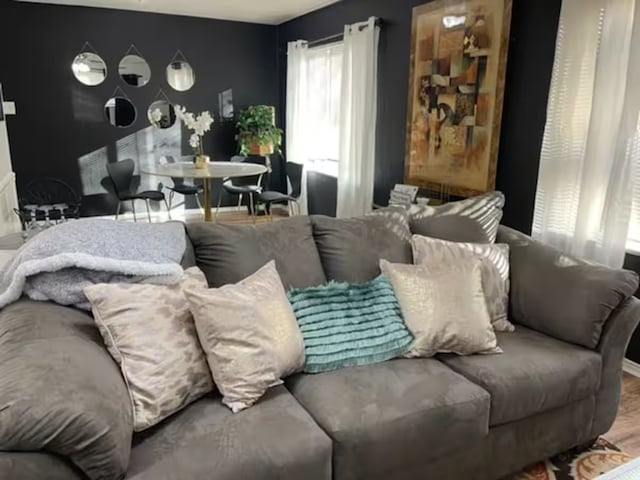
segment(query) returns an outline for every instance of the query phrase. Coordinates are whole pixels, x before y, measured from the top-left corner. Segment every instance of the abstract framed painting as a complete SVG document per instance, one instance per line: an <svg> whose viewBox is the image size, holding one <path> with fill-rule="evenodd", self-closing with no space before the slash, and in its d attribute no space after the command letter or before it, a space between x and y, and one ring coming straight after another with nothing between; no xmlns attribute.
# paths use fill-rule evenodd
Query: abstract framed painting
<svg viewBox="0 0 640 480"><path fill-rule="evenodd" d="M458 196L470 196L494 189L495 184L511 14L511 0L437 0L414 8L413 13L411 59L405 167L405 183Z"/></svg>

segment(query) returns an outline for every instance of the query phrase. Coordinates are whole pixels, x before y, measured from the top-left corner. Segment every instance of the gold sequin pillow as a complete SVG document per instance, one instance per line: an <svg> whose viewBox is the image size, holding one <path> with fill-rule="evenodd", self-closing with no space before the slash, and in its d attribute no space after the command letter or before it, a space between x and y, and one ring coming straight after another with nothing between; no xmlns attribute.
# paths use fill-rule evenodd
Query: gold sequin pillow
<svg viewBox="0 0 640 480"><path fill-rule="evenodd" d="M145 430L188 405L214 388L204 353L199 343L195 327L183 289L207 289L206 277L198 268L194 267L185 271L180 284L172 286L141 284L100 284L87 287L84 292L91 304L94 318L110 354L119 365L128 388L134 415L134 431Z"/></svg>
<svg viewBox="0 0 640 480"><path fill-rule="evenodd" d="M275 266L275 262L271 261L255 273L238 283L207 290L195 288L185 289L185 294L190 304L201 343L205 351L210 369L218 389L223 394L223 401L234 413L249 407L261 398L270 387L280 384L283 378L302 369L304 364L304 344L295 316Z"/></svg>
<svg viewBox="0 0 640 480"><path fill-rule="evenodd" d="M496 336L490 321L482 285L481 269L482 263L480 259L475 258L468 260L460 260L427 266L417 265L394 264L382 259L380 263L382 272L390 281L396 295L403 317L408 328L414 336L414 342L406 357L431 357L439 353L455 353L461 355L469 355L477 353L500 353Z"/></svg>

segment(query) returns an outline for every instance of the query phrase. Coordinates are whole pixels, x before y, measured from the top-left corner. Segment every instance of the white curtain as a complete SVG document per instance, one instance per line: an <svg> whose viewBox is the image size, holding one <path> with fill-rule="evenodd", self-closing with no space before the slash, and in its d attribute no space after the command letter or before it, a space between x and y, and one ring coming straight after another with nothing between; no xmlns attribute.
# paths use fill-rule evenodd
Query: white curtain
<svg viewBox="0 0 640 480"><path fill-rule="evenodd" d="M302 194L299 203L303 212L307 214L306 173L311 170L318 170L327 173L326 162L337 163L339 157L340 111L343 53L343 46L341 42L310 48L306 42L299 41L288 44L287 99L287 160L304 165Z"/></svg>
<svg viewBox="0 0 640 480"><path fill-rule="evenodd" d="M621 267L624 259L632 205L632 179L640 160L638 137L640 101L640 6L633 0L563 0L542 150L533 228L534 237L557 246L566 252L613 267Z"/></svg>
<svg viewBox="0 0 640 480"><path fill-rule="evenodd" d="M307 101L309 92L307 79L308 67L308 47L306 41L297 41L288 43L287 78L286 119L286 145L287 161L304 165L303 171L301 195L298 202L302 214L307 214L308 210L307 205L306 167L308 155Z"/></svg>
<svg viewBox="0 0 640 480"><path fill-rule="evenodd" d="M375 141L377 106L377 85L378 51L380 30L376 23L376 19L372 17L366 24L356 24L345 27L342 76L338 178L337 215L340 218L362 215L372 209L375 168Z"/></svg>

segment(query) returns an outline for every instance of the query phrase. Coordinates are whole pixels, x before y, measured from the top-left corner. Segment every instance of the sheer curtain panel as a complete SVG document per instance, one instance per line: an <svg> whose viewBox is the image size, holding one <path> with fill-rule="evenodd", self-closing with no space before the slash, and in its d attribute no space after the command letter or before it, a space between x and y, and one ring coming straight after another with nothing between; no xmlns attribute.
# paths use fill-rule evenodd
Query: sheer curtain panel
<svg viewBox="0 0 640 480"><path fill-rule="evenodd" d="M373 196L375 165L375 142L377 107L377 86L378 52L380 29L372 16L368 22L346 26L344 36L344 50L342 76L338 178L337 216L341 218L361 215L372 210Z"/></svg>
<svg viewBox="0 0 640 480"><path fill-rule="evenodd" d="M303 171L301 195L298 202L302 214L308 214L307 199L307 187L306 176L308 153L309 130L307 126L307 101L309 94L307 74L308 70L308 47L306 41L297 41L288 43L287 72L286 119L286 145L287 161L295 162L304 166Z"/></svg>
<svg viewBox="0 0 640 480"><path fill-rule="evenodd" d="M541 157L533 227L533 237L557 246L566 252L613 267L621 267L624 259L633 201L633 179L640 162L640 149L638 145L638 115L640 111L640 45L639 6L637 0L563 0Z"/></svg>

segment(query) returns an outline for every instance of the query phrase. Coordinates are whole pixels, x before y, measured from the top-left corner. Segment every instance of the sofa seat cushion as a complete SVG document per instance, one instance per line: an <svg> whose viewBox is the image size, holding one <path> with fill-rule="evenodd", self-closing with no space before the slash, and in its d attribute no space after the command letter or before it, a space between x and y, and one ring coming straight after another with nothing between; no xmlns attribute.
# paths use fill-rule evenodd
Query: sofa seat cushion
<svg viewBox="0 0 640 480"><path fill-rule="evenodd" d="M210 394L155 427L135 435L127 480L175 480L182 479L249 480L300 480L331 480L331 441L282 385L269 390L263 398L250 409L234 414L222 404L219 394Z"/></svg>
<svg viewBox="0 0 640 480"><path fill-rule="evenodd" d="M590 350L560 341L518 325L514 333L497 333L498 342L505 353L501 355L462 357L450 355L442 355L437 357L449 367L485 389L491 396L491 410L490 427L518 420L581 400L594 394L599 387L602 365L600 354Z"/></svg>
<svg viewBox="0 0 640 480"><path fill-rule="evenodd" d="M287 386L294 396L333 440L334 477L343 480L382 477L413 463L438 456L483 438L488 434L489 396L487 392L434 359L399 359L375 365L354 367L316 375L302 374L289 378Z"/></svg>
<svg viewBox="0 0 640 480"><path fill-rule="evenodd" d="M81 471L65 458L56 455L43 452L0 452L0 479L7 480L86 480L87 477L83 475Z"/></svg>

